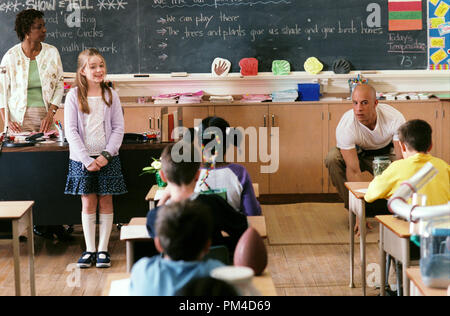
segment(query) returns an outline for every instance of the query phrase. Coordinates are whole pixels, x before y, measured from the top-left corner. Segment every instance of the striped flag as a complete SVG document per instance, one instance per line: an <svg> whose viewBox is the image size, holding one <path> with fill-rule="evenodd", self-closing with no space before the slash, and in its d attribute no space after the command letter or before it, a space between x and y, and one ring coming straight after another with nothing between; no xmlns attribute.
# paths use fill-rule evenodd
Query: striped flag
<svg viewBox="0 0 450 316"><path fill-rule="evenodd" d="M421 30L423 26L422 23L422 0L388 0L389 22L389 31Z"/></svg>

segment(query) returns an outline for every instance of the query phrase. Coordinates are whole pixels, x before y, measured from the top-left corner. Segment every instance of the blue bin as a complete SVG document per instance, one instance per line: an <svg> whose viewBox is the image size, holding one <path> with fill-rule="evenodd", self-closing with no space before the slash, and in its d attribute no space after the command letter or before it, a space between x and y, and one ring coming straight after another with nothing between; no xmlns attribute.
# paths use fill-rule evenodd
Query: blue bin
<svg viewBox="0 0 450 316"><path fill-rule="evenodd" d="M300 101L319 101L321 96L320 91L320 84L316 83L309 83L305 84L298 84L298 88L299 98Z"/></svg>

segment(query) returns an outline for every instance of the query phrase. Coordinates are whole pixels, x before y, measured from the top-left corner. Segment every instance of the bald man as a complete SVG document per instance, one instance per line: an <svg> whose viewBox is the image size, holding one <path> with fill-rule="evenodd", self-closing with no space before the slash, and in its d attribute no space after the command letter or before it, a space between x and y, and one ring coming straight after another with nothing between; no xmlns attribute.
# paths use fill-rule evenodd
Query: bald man
<svg viewBox="0 0 450 316"><path fill-rule="evenodd" d="M366 83L355 87L352 94L352 99L353 109L346 112L342 117L336 129L336 133L337 147L330 150L325 161L332 182L337 189L340 196L344 201L346 207L348 210L348 191L344 184L346 181L355 182L363 181L362 172L367 171L373 174L372 167L373 160L375 156L389 156L391 160L401 159L402 156L397 133L398 129L405 121L404 116L397 110L386 104L379 104L376 98L376 92L374 88Z"/></svg>

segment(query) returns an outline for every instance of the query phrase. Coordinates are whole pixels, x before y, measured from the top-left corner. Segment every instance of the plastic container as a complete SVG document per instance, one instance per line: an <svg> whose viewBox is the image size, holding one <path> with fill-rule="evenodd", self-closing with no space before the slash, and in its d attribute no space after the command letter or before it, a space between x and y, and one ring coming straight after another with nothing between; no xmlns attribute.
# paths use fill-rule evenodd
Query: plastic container
<svg viewBox="0 0 450 316"><path fill-rule="evenodd" d="M421 233L421 250L420 269L423 283L428 287L437 288L442 288L446 289L450 284L450 215L441 217L434 218L423 223L423 229Z"/></svg>
<svg viewBox="0 0 450 316"><path fill-rule="evenodd" d="M389 166L391 162L388 156L375 156L373 162L373 175L376 176L381 175L385 169Z"/></svg>
<svg viewBox="0 0 450 316"><path fill-rule="evenodd" d="M298 88L299 100L302 101L319 101L320 99L320 84L316 83L310 83L308 84L298 84Z"/></svg>

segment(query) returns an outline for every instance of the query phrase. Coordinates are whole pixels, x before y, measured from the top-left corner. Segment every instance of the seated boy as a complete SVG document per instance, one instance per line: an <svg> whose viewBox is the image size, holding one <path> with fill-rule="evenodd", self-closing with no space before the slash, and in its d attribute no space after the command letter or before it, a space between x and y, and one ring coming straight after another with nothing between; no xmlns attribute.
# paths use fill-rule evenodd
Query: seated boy
<svg viewBox="0 0 450 316"><path fill-rule="evenodd" d="M370 184L364 198L366 202L372 202L378 199L386 199L390 198L403 182L410 178L415 174L428 162L432 163L434 167L438 170L438 174L417 193L427 195L427 206L446 204L450 199L450 167L446 162L429 154L432 147L432 128L427 122L417 119L404 123L399 129L399 138L403 159L395 161L380 175L374 178Z"/></svg>
<svg viewBox="0 0 450 316"><path fill-rule="evenodd" d="M157 235L154 240L156 248L162 253L150 258L146 257L139 260L133 267L131 272L129 293L133 296L172 296L190 281L195 278L209 276L210 271L217 267L223 266L222 262L212 259L202 261L203 256L208 252L211 243L212 225L211 213L207 206L195 201L186 200L181 202L163 206L156 219L156 229Z"/></svg>
<svg viewBox="0 0 450 316"><path fill-rule="evenodd" d="M427 122L418 119L408 121L399 127L398 131L401 150L404 159L395 161L380 175L375 177L369 186L364 198L366 202L373 202L380 199L388 199L392 196L402 183L410 178L415 174L428 162L432 163L434 167L438 170L438 174L421 189L418 193L423 194L427 196L427 206L446 204L450 199L450 167L446 162L429 154L432 146L432 128ZM410 243L410 256L412 260L416 260L420 258L420 250L414 236L410 238L416 243Z"/></svg>
<svg viewBox="0 0 450 316"><path fill-rule="evenodd" d="M202 202L210 208L213 221L213 225L212 246L226 245L230 254L234 254L234 249L240 237L248 227L247 219L245 215L235 210L221 197L213 194L209 195L194 193L195 186L200 173L200 162L195 162L195 157L200 157L195 155L195 148L191 143L188 147L191 152L189 153L190 161L175 162L171 155L173 144L166 147L163 151L161 158L162 168L160 172L162 179L169 184L165 190L169 190L170 198L166 203L179 202L188 199ZM147 215L147 228L150 236L153 238L158 235L155 229L155 221L160 210L160 205L154 209L149 211ZM222 231L226 232L229 236L227 239L222 236Z"/></svg>

